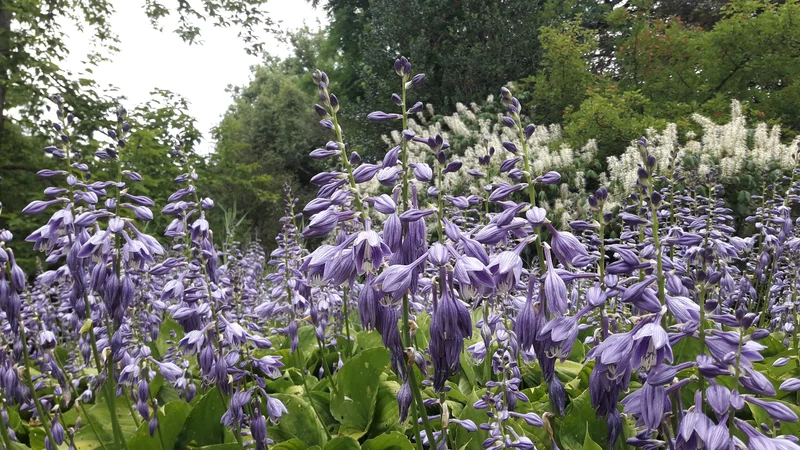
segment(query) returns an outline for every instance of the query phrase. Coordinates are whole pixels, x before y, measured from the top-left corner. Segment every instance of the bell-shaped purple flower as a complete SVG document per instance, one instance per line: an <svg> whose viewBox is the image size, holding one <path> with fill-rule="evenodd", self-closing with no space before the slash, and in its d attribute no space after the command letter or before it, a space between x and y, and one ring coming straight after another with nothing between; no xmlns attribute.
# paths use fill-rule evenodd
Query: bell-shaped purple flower
<svg viewBox="0 0 800 450"><path fill-rule="evenodd" d="M545 224L552 236L550 245L557 259L566 267L575 266L580 267L586 265L589 261L589 256L586 247L571 233L556 230L549 222Z"/></svg>
<svg viewBox="0 0 800 450"><path fill-rule="evenodd" d="M390 266L380 273L375 280L375 284L390 298L392 302L396 302L402 298L412 285L412 277L415 273L415 269L427 259L427 252L411 263L406 265L398 264Z"/></svg>
<svg viewBox="0 0 800 450"><path fill-rule="evenodd" d="M457 373L460 367L460 355L463 349L463 339L471 337L472 324L469 312L463 304L454 298L449 287L445 286L442 292L442 297L434 311L431 320L429 349L434 368L434 388L436 392L441 392L448 378Z"/></svg>
<svg viewBox="0 0 800 450"><path fill-rule="evenodd" d="M353 253L358 274L362 275L368 272L372 272L381 265L383 259L391 254L389 247L385 244L377 233L371 230L367 230L358 233L358 236L354 242Z"/></svg>
<svg viewBox="0 0 800 450"><path fill-rule="evenodd" d="M567 309L567 290L566 285L560 277L553 266L552 259L549 246L545 244L545 252L547 264L547 272L544 281L544 291L547 310L557 316L563 316Z"/></svg>

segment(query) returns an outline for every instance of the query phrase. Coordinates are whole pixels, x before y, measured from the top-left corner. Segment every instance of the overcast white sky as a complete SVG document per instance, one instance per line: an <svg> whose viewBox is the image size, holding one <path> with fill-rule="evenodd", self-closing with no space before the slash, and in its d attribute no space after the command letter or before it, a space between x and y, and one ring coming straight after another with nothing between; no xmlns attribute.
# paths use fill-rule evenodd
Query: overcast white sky
<svg viewBox="0 0 800 450"><path fill-rule="evenodd" d="M237 30L202 26L202 45L188 45L172 32L173 24L165 20L163 33L153 29L142 9L143 0L114 0L115 13L112 19L113 28L120 38L119 51L112 60L95 69L91 77L102 85L113 84L128 100L124 103L129 109L146 101L154 88L166 89L182 95L191 102L191 113L198 121L198 127L205 136L199 150L206 153L214 147L210 139L210 129L216 125L231 102L231 97L225 92L226 86L245 84L250 78L249 66L261 62L259 57L246 55L245 45L237 36ZM305 23L312 27L327 21L321 8L315 9L305 0L270 0L266 7L273 20L280 23L282 29L296 29ZM68 42L73 57L65 67L78 73L83 67L81 61L90 48L88 36L72 30ZM283 57L289 55L290 49L265 33L265 50L274 55Z"/></svg>

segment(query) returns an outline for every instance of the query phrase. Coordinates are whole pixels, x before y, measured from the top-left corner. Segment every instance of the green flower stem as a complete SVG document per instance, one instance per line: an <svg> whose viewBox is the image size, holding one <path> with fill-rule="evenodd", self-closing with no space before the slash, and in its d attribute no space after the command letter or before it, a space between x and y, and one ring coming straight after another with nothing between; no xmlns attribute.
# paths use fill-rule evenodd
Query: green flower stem
<svg viewBox="0 0 800 450"><path fill-rule="evenodd" d="M744 334L745 329L739 329L739 338L737 352L734 377L734 385L732 391L738 389L739 385L739 379L741 368L740 366ZM729 426L734 426L733 419L735 416L735 410L730 413L729 419Z"/></svg>
<svg viewBox="0 0 800 450"><path fill-rule="evenodd" d="M529 200L531 207L537 206L536 195L536 191L530 168L527 141L524 134L522 125L519 117L516 113L513 118L516 121L519 132L519 138L521 142L526 180L528 184ZM546 272L546 266L543 249L542 234L542 230L540 226L535 228L538 237L534 242L536 249L541 273Z"/></svg>
<svg viewBox="0 0 800 450"><path fill-rule="evenodd" d="M409 382L414 400L415 413L422 419L424 429L429 441L429 445L433 448L436 448L435 438L423 401L420 391L418 387L413 365L408 368L408 372Z"/></svg>
<svg viewBox="0 0 800 450"><path fill-rule="evenodd" d="M484 385L489 381L491 381L491 354L492 356L491 348L485 348L486 355L482 364L483 370L483 377ZM483 299L483 318L484 324L488 324L489 318L489 304L488 299Z"/></svg>
<svg viewBox="0 0 800 450"><path fill-rule="evenodd" d="M356 184L352 167L346 154L342 131L338 123L338 119L336 113L328 101L326 106L327 106L332 117L337 140L340 150L340 161L347 171L350 188L353 194L355 202L361 214L365 227L368 219L368 215L360 195L357 184Z"/></svg>
<svg viewBox="0 0 800 450"><path fill-rule="evenodd" d="M438 227L438 234L440 242L444 242L443 221L443 217L444 213L443 208L443 197L442 193L443 185L443 173L442 166L437 159L436 163L437 173L437 179L436 177L438 193L437 198L437 205L438 209L437 213L438 219L437 223Z"/></svg>
<svg viewBox="0 0 800 450"><path fill-rule="evenodd" d="M88 335L90 340L90 344L98 375L103 372L103 365L98 348L91 317L91 310L87 292L84 294L84 304L86 320L89 325ZM115 428L114 422L116 422L115 391L107 379L102 386L105 392L107 406L112 420L112 431L116 440L122 442L126 446L124 439L121 434L118 424ZM108 388L110 385L111 389Z"/></svg>
<svg viewBox="0 0 800 450"><path fill-rule="evenodd" d="M168 449L167 449L164 443L163 437L160 425L160 421L157 420L157 423L156 432L158 436L160 444L161 449L164 450L170 450ZM154 413L157 419L158 409L154 408Z"/></svg>
<svg viewBox="0 0 800 450"><path fill-rule="evenodd" d="M4 424L0 424L0 436L2 436L3 442L5 446L6 449L12 449L12 443L8 430Z"/></svg>
<svg viewBox="0 0 800 450"><path fill-rule="evenodd" d="M69 379L67 384L68 384L76 405L78 406L90 427L95 437L103 449L106 450L105 444L99 435L94 423L89 416L85 407L81 401L79 394ZM59 370L68 378L70 372L67 372L55 354L54 353L53 357ZM4 428L1 425L0 428Z"/></svg>
<svg viewBox="0 0 800 450"><path fill-rule="evenodd" d="M20 337L22 344L25 368L23 378L30 392L32 400L49 442L55 447L57 447L56 443L52 435L48 417L45 412L40 401L31 376L30 369L33 365L30 359L28 347L28 342L21 312L18 316Z"/></svg>
<svg viewBox="0 0 800 450"><path fill-rule="evenodd" d="M600 257L598 261L598 273L601 288L604 292L606 287L604 282L605 274L605 239L604 234L605 230L605 226L603 218L602 206L598 211L599 233L599 242L600 240L599 249ZM602 325L602 323L607 321L606 317L607 311L606 312L607 302L603 302L602 308L600 309L601 319L601 330L602 334L601 338L603 341L607 339L608 331L607 327Z"/></svg>
<svg viewBox="0 0 800 450"><path fill-rule="evenodd" d="M422 419L424 429L428 437L431 448L435 447L435 439L423 402L412 363L408 368L409 385L411 389L414 402L415 413ZM401 139L401 156L403 176L401 211L405 212L408 208L409 194L408 151L408 146L405 139ZM402 306L402 335L405 348L415 346L415 342L411 339L410 326L409 301L407 292L403 297ZM402 120L403 130L406 130L408 125L408 115L406 107L406 91L405 82L407 81L408 75L402 77L402 102L400 106L402 109Z"/></svg>
<svg viewBox="0 0 800 450"><path fill-rule="evenodd" d="M351 339L349 319L350 312L349 311L349 290L346 286L343 290L343 311L345 323L345 329L348 346L348 350L347 354L351 359L353 356L352 350L353 348L353 343Z"/></svg>
<svg viewBox="0 0 800 450"><path fill-rule="evenodd" d="M656 204L651 201L652 229L655 251L656 249L656 270L658 289L658 294L661 305L665 305L665 279L663 271L662 248L660 241L659 232L658 207ZM655 192L655 186L652 173L648 172L649 182L651 192Z"/></svg>
<svg viewBox="0 0 800 450"><path fill-rule="evenodd" d="M296 361L300 370L303 383L304 390L308 398L309 404L316 418L322 423L319 413L313 401L306 377L306 372L305 361L303 357L302 351L299 347L295 353ZM288 282L289 273L284 268L284 284L286 287L287 298L292 321L296 323L296 316L293 301L292 292ZM285 257L285 267L288 268L289 258L288 253ZM330 440L331 436L327 428L324 427L326 435ZM334 388L331 376L331 387Z"/></svg>
<svg viewBox="0 0 800 450"><path fill-rule="evenodd" d="M115 368L113 360L113 355L109 354L109 357L107 361L107 378L104 383L104 387L106 392L106 402L109 410L111 423L112 423L112 430L114 430L115 438L117 440L121 443L123 450L127 450L127 443L121 429L116 412L116 390L114 385L115 383ZM111 322L110 317L106 316L106 328L111 331ZM109 342L112 336L109 333Z"/></svg>

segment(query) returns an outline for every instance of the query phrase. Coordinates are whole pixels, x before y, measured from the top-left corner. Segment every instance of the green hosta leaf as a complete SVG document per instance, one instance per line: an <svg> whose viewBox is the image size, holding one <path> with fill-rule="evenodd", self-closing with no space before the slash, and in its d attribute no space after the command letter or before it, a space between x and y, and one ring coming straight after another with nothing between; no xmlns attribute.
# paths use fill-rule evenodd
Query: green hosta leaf
<svg viewBox="0 0 800 450"><path fill-rule="evenodd" d="M183 449L183 448L217 444L224 441L224 426L219 422L227 407L227 401L224 401L221 392L215 387L210 390L196 402L185 422L184 426L177 439L178 448Z"/></svg>
<svg viewBox="0 0 800 450"><path fill-rule="evenodd" d="M396 431L384 434L383 434L367 441L360 447L364 450L413 450L414 447L404 434Z"/></svg>
<svg viewBox="0 0 800 450"><path fill-rule="evenodd" d="M462 351L460 358L461 372L464 377L468 380L471 385L476 385L476 376L472 361L467 354L467 353Z"/></svg>
<svg viewBox="0 0 800 450"><path fill-rule="evenodd" d="M276 444L271 447L272 450L311 450L312 447L310 447L305 443L301 440L297 438L292 438L292 439L282 442ZM315 446L318 448L320 446Z"/></svg>
<svg viewBox="0 0 800 450"><path fill-rule="evenodd" d="M395 429L399 428L399 411L396 396L400 386L396 381L384 381L379 383L375 412L373 416L373 420L369 431L369 435L374 437Z"/></svg>
<svg viewBox="0 0 800 450"><path fill-rule="evenodd" d="M383 343L380 334L375 331L368 331L364 330L357 333L356 338L357 349L364 350L377 347L383 347Z"/></svg>
<svg viewBox="0 0 800 450"><path fill-rule="evenodd" d="M753 415L756 424L763 423L772 424L773 421L767 412L762 408L753 404L747 403L748 406ZM779 434L795 436L800 436L800 421L792 422L781 421L780 426ZM773 401L778 402L789 408L800 417L800 406L781 401Z"/></svg>
<svg viewBox="0 0 800 450"><path fill-rule="evenodd" d="M456 448L463 448L471 450L483 450L482 444L488 436L488 432L479 428L477 432L470 432L458 425L452 425L448 429L454 431L453 436ZM461 420L471 420L477 425L488 421L488 417L485 410L477 410L469 403L461 412L457 418ZM485 391L481 390L481 395Z"/></svg>
<svg viewBox="0 0 800 450"><path fill-rule="evenodd" d="M315 332L314 327L310 326L301 326L298 330L298 349L306 356L308 361L310 355L311 355L318 351L318 345ZM287 341L287 345L291 342Z"/></svg>
<svg viewBox="0 0 800 450"><path fill-rule="evenodd" d="M577 377L580 373L584 366L583 364L569 360L563 362L557 362L555 366L555 370L562 380L563 381L569 381Z"/></svg>
<svg viewBox="0 0 800 450"><path fill-rule="evenodd" d="M575 450L582 449L587 435L588 435L590 440L600 441L604 441L607 434L607 429L606 422L602 420L597 420L595 412L591 405L589 392L588 389L577 397L573 398L566 410L564 418L555 422L558 426L557 435L563 449L568 450Z"/></svg>
<svg viewBox="0 0 800 450"><path fill-rule="evenodd" d="M270 426L268 430L268 435L277 442L284 441L290 441L296 438L305 443L304 448L315 445L324 446L327 439L323 425L307 401L306 397L300 397L295 395L279 394L275 394L273 397L283 402L287 409L288 413L284 415L279 423L274 426Z"/></svg>
<svg viewBox="0 0 800 450"><path fill-rule="evenodd" d="M389 362L389 354L385 348L371 348L360 353L345 363L335 377L335 383L337 387L332 396L331 403L331 413L342 425L338 432L358 439L367 432L372 422L376 404L381 373Z"/></svg>
<svg viewBox="0 0 800 450"><path fill-rule="evenodd" d="M603 450L601 446L594 441L592 439L590 435L588 423L587 422L586 432L583 445L583 450Z"/></svg>
<svg viewBox="0 0 800 450"><path fill-rule="evenodd" d="M339 425L338 421L330 414L330 393L313 390L311 392L311 396L313 400L315 409L318 412L319 418L325 428L332 434L336 431ZM302 398L308 400L308 398L304 392Z"/></svg>
<svg viewBox="0 0 800 450"><path fill-rule="evenodd" d="M242 450L242 445L235 443L227 443L225 444L217 444L194 448L193 450ZM171 447L166 447L169 448Z"/></svg>
<svg viewBox="0 0 800 450"><path fill-rule="evenodd" d="M347 436L338 436L330 441L325 445L324 450L357 450L361 448L358 442L354 438Z"/></svg>
<svg viewBox="0 0 800 450"><path fill-rule="evenodd" d="M159 409L158 414L159 426L155 436L151 438L150 436L147 422L142 423L134 436L128 443L129 450L147 450L152 449L156 441L159 446L163 444L163 448L172 449L175 447L175 443L192 409L188 403L182 400L177 400L166 404L163 408L163 412Z"/></svg>
<svg viewBox="0 0 800 450"><path fill-rule="evenodd" d="M84 417L84 426L75 434L75 444L76 450L92 450L102 448L101 439L107 450L115 450L121 447L115 440L111 425L111 417L103 394L97 396L97 403L86 410L88 417ZM136 433L137 428L129 409L124 406L126 400L122 397L116 397L115 401L116 407L116 414L122 433L126 440ZM90 420L93 424L98 436L97 437L88 423ZM34 443L33 435L30 442ZM43 434L42 436L42 447L43 445Z"/></svg>
<svg viewBox="0 0 800 450"><path fill-rule="evenodd" d="M184 336L183 328L173 319L167 316L159 329L159 334L157 340L148 344L154 358L161 360L170 348L174 347L177 342ZM166 341L172 341L169 343Z"/></svg>

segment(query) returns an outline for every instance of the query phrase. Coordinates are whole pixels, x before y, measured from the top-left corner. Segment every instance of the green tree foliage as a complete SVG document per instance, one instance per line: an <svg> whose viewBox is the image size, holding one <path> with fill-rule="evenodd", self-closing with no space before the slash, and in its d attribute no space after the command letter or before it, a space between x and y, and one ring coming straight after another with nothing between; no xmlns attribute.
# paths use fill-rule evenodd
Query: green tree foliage
<svg viewBox="0 0 800 450"><path fill-rule="evenodd" d="M384 150L381 145L375 146L376 138L387 130L377 126L363 127L365 117L372 109L391 108L390 95L398 89L396 79L386 65L402 53L413 62L416 71L426 73L426 82L419 86L419 98L434 105L440 113L454 112L456 102L467 103L484 98L509 81L529 75L541 58L538 30L549 18L545 1L515 0L497 1L475 0L442 1L414 0L400 2L393 0L329 0L325 5L331 20L327 52L336 55L337 65L331 76L341 84L340 93L348 108L343 114L351 120L357 120L359 125L350 139L368 155Z"/></svg>
<svg viewBox="0 0 800 450"><path fill-rule="evenodd" d="M18 112L10 117L20 120L23 129L36 130L36 121L42 117L43 105L48 96L56 92L62 95L84 119L97 118L96 111L106 111L108 102L98 90L95 82L89 78L79 78L59 67L69 57L81 57L85 55L71 55L66 43L65 24L73 24L79 29L88 31L95 42L108 53L95 52L87 56L88 68L110 57L116 50L117 38L109 21L114 10L112 0L1 0L0 5L0 148L4 140L4 123L9 111ZM260 51L262 45L255 33L273 26L263 7L267 0L208 0L200 2L192 0L180 0L168 6L157 0L143 0L144 11L155 28L160 28L164 18L173 14L179 22L175 32L187 42L196 42L201 35L197 22L208 21L217 26L235 26L240 29L240 35L252 51Z"/></svg>
<svg viewBox="0 0 800 450"><path fill-rule="evenodd" d="M298 43L296 56L285 61L268 60L265 65L254 68L252 81L246 86L232 89L234 101L213 134L216 141L216 150L210 160L210 187L217 202L226 207L236 206L251 219L246 221L259 236L272 236L280 227L278 220L283 214L281 196L283 183L290 182L304 199L314 191L309 180L320 168L308 155L315 147L323 145L327 139L317 123L319 119L311 107L317 99L306 65L315 63L316 55L303 51L303 44L322 38L302 32L291 38Z"/></svg>

